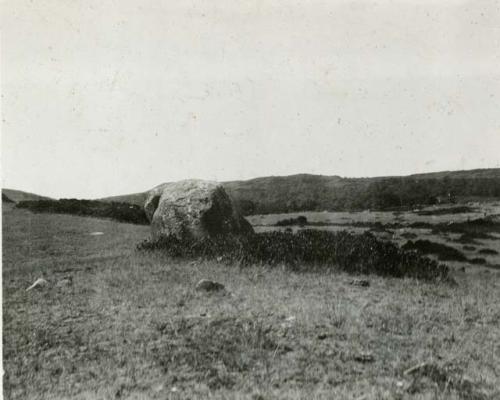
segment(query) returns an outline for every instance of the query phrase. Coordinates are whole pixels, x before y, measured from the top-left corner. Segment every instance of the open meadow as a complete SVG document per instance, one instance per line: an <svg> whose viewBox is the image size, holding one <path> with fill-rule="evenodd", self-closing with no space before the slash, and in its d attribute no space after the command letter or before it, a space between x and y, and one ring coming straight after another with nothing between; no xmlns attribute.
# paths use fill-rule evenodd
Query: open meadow
<svg viewBox="0 0 500 400"><path fill-rule="evenodd" d="M420 249L429 257L444 262L451 267L471 269L470 273L478 270L477 265L482 265L496 269L500 269L500 201L488 201L486 202L475 202L453 205L430 206L411 211L372 211L348 212L303 212L284 214L255 215L248 217L257 232L291 229L295 231L304 228L310 228L334 231L346 230L353 233L371 232L380 239L403 246L409 242L424 241L428 245ZM307 218L307 224L300 226L292 221L301 216ZM285 223L280 225L280 221Z"/></svg>
<svg viewBox="0 0 500 400"><path fill-rule="evenodd" d="M344 272L295 272L285 268L260 265L244 267L213 261L172 259L158 252L137 252L136 245L149 236L149 227L93 218L51 214L37 214L3 203L3 311L4 393L5 399L410 399L500 399L500 270L478 266L452 271L456 284L381 277L373 275L352 276ZM210 293L195 291L196 282L205 278L222 283L226 290ZM498 239L477 239L476 247L498 249ZM249 217L252 223L270 224L269 217ZM38 278L46 279L47 284L25 291ZM498 263L495 253L484 255L490 265ZM307 214L309 221L324 222ZM397 234L416 233L410 228ZM448 232L451 241L460 237ZM369 214L375 223L378 214Z"/></svg>

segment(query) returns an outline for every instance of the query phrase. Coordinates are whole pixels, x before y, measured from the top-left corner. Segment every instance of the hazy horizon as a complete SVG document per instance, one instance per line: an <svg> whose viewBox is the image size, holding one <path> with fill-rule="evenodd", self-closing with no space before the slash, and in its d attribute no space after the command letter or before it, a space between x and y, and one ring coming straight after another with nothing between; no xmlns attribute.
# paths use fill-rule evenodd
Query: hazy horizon
<svg viewBox="0 0 500 400"><path fill-rule="evenodd" d="M449 0L436 3L429 1L291 1L286 3L229 1L189 3L125 0L119 1L76 0L72 2L13 0L4 2L1 39L2 127L2 187L53 197L97 198L143 191L162 182L193 178L229 181L304 173L350 177L370 177L500 167L500 4L491 0L471 1Z"/></svg>

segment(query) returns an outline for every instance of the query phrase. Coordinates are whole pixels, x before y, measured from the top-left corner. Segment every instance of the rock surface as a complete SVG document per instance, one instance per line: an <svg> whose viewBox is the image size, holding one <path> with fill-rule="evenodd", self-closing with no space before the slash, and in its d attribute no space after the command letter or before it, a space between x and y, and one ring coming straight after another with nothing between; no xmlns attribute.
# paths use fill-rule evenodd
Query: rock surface
<svg viewBox="0 0 500 400"><path fill-rule="evenodd" d="M215 182L199 180L186 180L181 182L166 183L153 188L149 193L144 206L146 214L151 223L153 239L171 235L179 237L187 236L196 239L219 235L240 234L253 234L253 228L235 209L231 200L221 185Z"/></svg>

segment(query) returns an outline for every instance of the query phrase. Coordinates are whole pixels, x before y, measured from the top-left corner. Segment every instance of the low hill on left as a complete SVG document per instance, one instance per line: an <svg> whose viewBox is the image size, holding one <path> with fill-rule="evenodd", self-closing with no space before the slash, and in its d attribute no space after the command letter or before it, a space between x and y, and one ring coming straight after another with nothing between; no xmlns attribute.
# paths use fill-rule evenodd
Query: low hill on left
<svg viewBox="0 0 500 400"><path fill-rule="evenodd" d="M18 190L2 188L2 202L12 202L17 203L23 201L48 200L52 200L52 198L31 193Z"/></svg>

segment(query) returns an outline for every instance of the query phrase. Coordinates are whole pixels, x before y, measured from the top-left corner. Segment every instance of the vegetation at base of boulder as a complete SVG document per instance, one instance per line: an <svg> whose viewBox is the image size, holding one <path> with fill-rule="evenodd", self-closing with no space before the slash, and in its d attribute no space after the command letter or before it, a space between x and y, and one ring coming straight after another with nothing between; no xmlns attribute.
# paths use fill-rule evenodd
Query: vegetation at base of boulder
<svg viewBox="0 0 500 400"><path fill-rule="evenodd" d="M155 241L147 240L138 245L139 251L161 251L172 257L215 259L240 266L251 265L285 265L295 270L316 268L323 269L338 269L357 274L373 274L396 277L409 277L427 280L447 277L448 271L447 267L416 252L403 250L395 244L378 240L373 234L367 233L356 235L345 232L334 232L305 229L295 233L275 231L240 237L227 237L208 238L197 241L186 238L182 239L173 236L165 237Z"/></svg>
<svg viewBox="0 0 500 400"><path fill-rule="evenodd" d="M472 264L482 265L486 264L486 260L484 258L476 257L471 259L468 261Z"/></svg>
<svg viewBox="0 0 500 400"><path fill-rule="evenodd" d="M280 220L276 222L275 226L292 226L296 225L300 226L304 226L308 224L308 219L304 216L297 216L299 217Z"/></svg>
<svg viewBox="0 0 500 400"><path fill-rule="evenodd" d="M446 261L466 261L467 259L463 253L456 249L452 247L439 243L434 242L427 240L418 240L414 242L410 240L403 247L404 249L411 250L417 250L425 254L432 254L437 256L439 260Z"/></svg>
<svg viewBox="0 0 500 400"><path fill-rule="evenodd" d="M47 200L25 201L19 202L16 207L31 210L29 211L40 213L47 213L68 214L80 216L88 216L100 218L109 218L121 222L145 225L150 224L142 207L125 203L118 203L114 202L110 203L94 200L62 199L60 200Z"/></svg>

